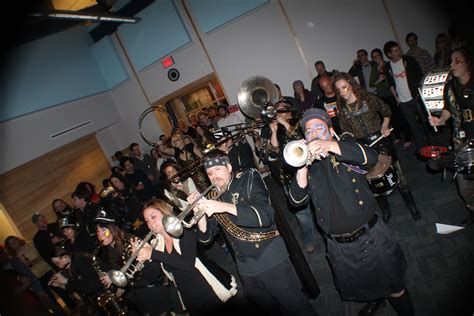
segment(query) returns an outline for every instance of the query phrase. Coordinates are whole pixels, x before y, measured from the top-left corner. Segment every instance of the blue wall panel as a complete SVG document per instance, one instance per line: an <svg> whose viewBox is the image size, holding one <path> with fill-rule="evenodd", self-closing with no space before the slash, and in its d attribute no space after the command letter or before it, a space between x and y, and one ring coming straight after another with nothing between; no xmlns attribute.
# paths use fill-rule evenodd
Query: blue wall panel
<svg viewBox="0 0 474 316"><path fill-rule="evenodd" d="M174 6L172 0L157 0L135 16L142 17L141 21L135 24L122 24L119 28L119 33L125 44L128 53L136 69L141 70L174 51L190 42L191 39L183 23Z"/></svg>
<svg viewBox="0 0 474 316"><path fill-rule="evenodd" d="M230 0L226 1L222 0L187 0L192 9L193 14L199 24L200 30L204 33L208 33L215 29L252 10L269 2L268 0Z"/></svg>
<svg viewBox="0 0 474 316"><path fill-rule="evenodd" d="M4 121L62 103L88 96L107 90L107 85L90 50L92 39L85 29L79 26L18 47L10 52L8 62L2 70L0 81L0 121Z"/></svg>
<svg viewBox="0 0 474 316"><path fill-rule="evenodd" d="M115 47L111 41L110 37L107 36L102 39L91 47L91 50L97 62L98 66L105 81L109 90L114 87L118 84L128 79L127 73L121 60L116 51Z"/></svg>

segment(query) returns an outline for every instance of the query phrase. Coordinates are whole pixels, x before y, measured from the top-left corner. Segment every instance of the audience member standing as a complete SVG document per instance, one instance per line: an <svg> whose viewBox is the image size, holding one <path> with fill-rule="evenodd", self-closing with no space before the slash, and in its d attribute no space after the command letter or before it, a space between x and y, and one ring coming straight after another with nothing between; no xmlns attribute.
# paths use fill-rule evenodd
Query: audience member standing
<svg viewBox="0 0 474 316"><path fill-rule="evenodd" d="M156 164L153 159L149 154L142 154L142 152L139 144L133 143L129 146L130 152L130 157L132 158L133 162L135 168L144 172L150 180L151 182L156 183L157 177Z"/></svg>
<svg viewBox="0 0 474 316"><path fill-rule="evenodd" d="M353 65L349 71L349 72L353 77L357 77L359 81L361 87L367 91L367 92L374 93L376 92L376 88L369 86L370 76L373 67L375 67L373 62L369 61L368 56L368 52L364 49L359 49L357 52L357 58L353 61Z"/></svg>
<svg viewBox="0 0 474 316"><path fill-rule="evenodd" d="M154 197L155 193L155 189L153 184L144 172L135 168L133 160L128 157L124 157L121 162L121 165L125 172L125 176L128 182L135 188L137 197L140 202L146 202L150 200Z"/></svg>
<svg viewBox="0 0 474 316"><path fill-rule="evenodd" d="M410 127L411 132L416 143L417 150L428 143L422 125L418 122L418 118L423 119L425 114L422 111L417 101L419 85L423 76L420 66L414 58L402 54L399 44L393 41L390 41L384 44L384 52L390 60L388 64L388 74L389 86L394 86L397 93L397 102L402 113Z"/></svg>
<svg viewBox="0 0 474 316"><path fill-rule="evenodd" d="M75 190L71 195L73 203L74 208L77 210L76 215L80 228L80 230L84 231L87 235L92 236L95 234L95 229L93 221L98 210L98 205L91 202L89 192L84 190Z"/></svg>
<svg viewBox="0 0 474 316"><path fill-rule="evenodd" d="M245 123L244 119L240 117L239 116L238 114L234 113L230 113L228 105L224 104L221 104L217 105L217 110L220 117L219 122L218 120L217 124L219 128L225 127L230 125L243 124Z"/></svg>
<svg viewBox="0 0 474 316"><path fill-rule="evenodd" d="M317 76L312 79L311 86L311 93L317 97L324 95L320 88L319 84L319 80L321 76L325 74L331 76L334 74L334 71L330 72L327 72L324 62L320 61L316 61L314 65L317 72Z"/></svg>
<svg viewBox="0 0 474 316"><path fill-rule="evenodd" d="M325 110L328 114L331 119L331 121L334 131L339 135L342 133L339 122L338 113L337 101L337 97L336 93L334 89L333 81L331 77L327 75L322 75L319 80L319 84L324 93L316 102L315 107Z"/></svg>
<svg viewBox="0 0 474 316"><path fill-rule="evenodd" d="M406 36L406 43L411 48L407 51L406 55L410 56L416 59L416 60L420 66L423 73L426 73L434 69L436 65L435 64L433 58L428 51L418 46L418 36L414 33L408 33Z"/></svg>
<svg viewBox="0 0 474 316"><path fill-rule="evenodd" d="M450 60L451 42L449 36L445 33L440 33L436 36L435 41L435 47L434 62L436 66L437 69L441 69L446 68L450 66Z"/></svg>
<svg viewBox="0 0 474 316"><path fill-rule="evenodd" d="M60 244L62 240L60 237L61 235L57 223L49 223L46 217L38 212L33 214L32 219L33 224L35 224L38 230L33 238L34 245L40 255L47 263L51 265L51 253L55 245Z"/></svg>
<svg viewBox="0 0 474 316"><path fill-rule="evenodd" d="M397 94L394 87L389 85L387 78L389 74L387 72L389 67L386 61L384 61L382 51L376 47L371 53L371 57L375 64L375 65L372 69L369 85L376 88L376 94L387 104L388 104L392 113L390 120L393 128L394 128L395 140L394 144L400 142L403 135L405 142L404 147L407 147L411 145L411 134L410 129L397 104L396 98Z"/></svg>
<svg viewBox="0 0 474 316"><path fill-rule="evenodd" d="M300 111L304 111L308 109L313 107L316 102L317 98L314 94L312 94L309 90L305 89L303 82L301 80L297 80L293 82L293 87L295 99L295 110Z"/></svg>

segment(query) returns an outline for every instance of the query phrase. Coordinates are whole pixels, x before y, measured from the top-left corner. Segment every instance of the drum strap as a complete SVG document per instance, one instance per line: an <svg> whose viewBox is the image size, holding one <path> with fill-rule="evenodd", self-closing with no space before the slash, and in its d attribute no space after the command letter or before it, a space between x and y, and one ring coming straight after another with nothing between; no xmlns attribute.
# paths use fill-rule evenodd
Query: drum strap
<svg viewBox="0 0 474 316"><path fill-rule="evenodd" d="M365 174L363 175L367 174L367 171L363 169L358 166L353 165L345 163L341 163L351 169L353 171L360 174Z"/></svg>

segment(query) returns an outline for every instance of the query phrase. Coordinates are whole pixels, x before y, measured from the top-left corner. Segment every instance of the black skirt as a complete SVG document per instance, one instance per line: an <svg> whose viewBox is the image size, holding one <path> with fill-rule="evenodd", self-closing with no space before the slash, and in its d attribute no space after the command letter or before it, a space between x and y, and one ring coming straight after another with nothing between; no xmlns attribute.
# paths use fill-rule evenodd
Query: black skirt
<svg viewBox="0 0 474 316"><path fill-rule="evenodd" d="M351 243L339 243L332 240L328 240L328 258L333 270L335 284L340 293L343 300L352 301L350 300L366 302L388 297L393 293L399 292L405 288L404 276L407 266L405 257L400 246L394 239L391 233L385 224L379 219L375 226L357 240Z"/></svg>

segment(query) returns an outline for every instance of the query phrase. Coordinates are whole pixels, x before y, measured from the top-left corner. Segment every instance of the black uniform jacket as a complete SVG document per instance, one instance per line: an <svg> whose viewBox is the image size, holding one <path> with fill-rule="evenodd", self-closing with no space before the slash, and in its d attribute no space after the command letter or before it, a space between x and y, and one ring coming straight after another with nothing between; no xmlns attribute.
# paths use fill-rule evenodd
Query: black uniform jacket
<svg viewBox="0 0 474 316"><path fill-rule="evenodd" d="M315 162L310 166L308 176L308 186L305 188L300 188L296 180L293 180L290 189L290 204L297 206L301 206L309 202L310 196L315 207L315 214L317 222L326 233L329 233L329 229L331 204L330 196L336 194L345 210L348 216L355 215L367 214L368 218L377 210L377 204L373 194L368 185L365 175L356 172L341 162L352 165L369 167L377 163L378 156L376 151L364 145L361 145L352 140L346 140L338 142L341 151L341 155L332 155L320 161ZM317 179L325 179L323 183L331 182L332 186L321 185L322 180ZM333 188L337 188L336 192L329 192Z"/></svg>
<svg viewBox="0 0 474 316"><path fill-rule="evenodd" d="M227 214L230 219L234 224L243 229L250 232L266 232L277 229L274 220L274 210L270 202L268 191L262 178L256 169L247 169L234 175L229 184L227 189L220 198L221 201L236 205L237 211L237 216ZM231 247L232 248L239 274L243 275L254 276L271 268L284 261L288 256L283 239L279 236L264 241L252 242L242 240L230 235L224 227L222 231ZM208 239L218 232L218 224L212 217L208 222ZM199 238L201 242L206 239Z"/></svg>
<svg viewBox="0 0 474 316"><path fill-rule="evenodd" d="M95 296L103 290L103 287L100 281L99 277L92 264L92 258L90 255L79 253L73 253L71 259L71 265L70 269L72 276L68 281L66 285L66 290L73 292L77 292L83 296Z"/></svg>

